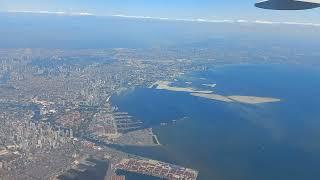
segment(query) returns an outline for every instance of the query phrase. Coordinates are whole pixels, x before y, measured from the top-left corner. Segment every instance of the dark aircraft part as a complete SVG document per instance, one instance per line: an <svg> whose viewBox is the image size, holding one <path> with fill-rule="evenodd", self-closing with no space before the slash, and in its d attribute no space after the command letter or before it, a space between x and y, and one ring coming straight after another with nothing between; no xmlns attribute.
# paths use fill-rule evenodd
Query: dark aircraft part
<svg viewBox="0 0 320 180"><path fill-rule="evenodd" d="M255 6L259 8L275 10L300 10L311 9L315 8L320 7L320 4L316 3L300 1L290 0L267 0L269 1L264 1L256 3Z"/></svg>

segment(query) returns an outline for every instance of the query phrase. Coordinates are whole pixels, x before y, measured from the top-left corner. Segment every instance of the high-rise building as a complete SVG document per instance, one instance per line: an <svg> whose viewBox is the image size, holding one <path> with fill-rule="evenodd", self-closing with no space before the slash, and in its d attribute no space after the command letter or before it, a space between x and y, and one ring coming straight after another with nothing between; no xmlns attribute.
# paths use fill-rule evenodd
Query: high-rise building
<svg viewBox="0 0 320 180"><path fill-rule="evenodd" d="M69 132L70 134L70 138L73 139L73 130L71 128Z"/></svg>

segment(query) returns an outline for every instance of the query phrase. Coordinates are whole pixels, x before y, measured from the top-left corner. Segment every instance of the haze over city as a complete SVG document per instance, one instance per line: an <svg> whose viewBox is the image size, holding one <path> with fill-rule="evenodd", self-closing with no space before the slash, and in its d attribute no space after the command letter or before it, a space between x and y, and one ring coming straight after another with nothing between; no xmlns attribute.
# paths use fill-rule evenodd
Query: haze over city
<svg viewBox="0 0 320 180"><path fill-rule="evenodd" d="M320 82L320 18L319 9L292 11L275 11L255 8L255 0L232 0L220 1L198 0L106 0L54 0L32 0L28 1L10 0L0 0L0 179L7 180L157 180L161 179L176 180L296 180L315 179L319 178L320 148L319 140L320 134L320 98L319 94ZM288 4L274 4L270 9L288 9Z"/></svg>
<svg viewBox="0 0 320 180"><path fill-rule="evenodd" d="M311 23L320 23L320 16L319 11L315 9L297 13L296 12L286 11L271 12L266 10L261 10L254 7L255 0L244 0L240 1L236 0L214 1L208 0L156 0L152 1L144 0L137 0L133 1L127 0L110 0L106 1L102 0L96 0L92 1L88 0L71 0L67 1L59 0L52 1L48 0L32 0L28 1L12 0L2 0L0 3L0 11L32 11L37 12L42 11L61 12L74 13L78 12L87 13L103 16L104 15L114 15L121 14L131 16L139 16L162 17L173 19L179 19L183 18L192 19L206 19L221 20L225 19L232 20L241 20L239 19L254 21L254 20L269 21L273 21Z"/></svg>

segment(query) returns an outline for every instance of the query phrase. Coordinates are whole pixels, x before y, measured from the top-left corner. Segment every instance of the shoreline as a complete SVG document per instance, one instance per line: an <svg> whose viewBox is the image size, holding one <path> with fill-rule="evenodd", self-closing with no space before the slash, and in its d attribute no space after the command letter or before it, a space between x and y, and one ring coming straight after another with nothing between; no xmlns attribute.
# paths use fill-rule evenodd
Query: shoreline
<svg viewBox="0 0 320 180"><path fill-rule="evenodd" d="M153 132L153 128L150 128L150 129L152 136L153 139L156 145L161 145L160 141L159 140L157 135Z"/></svg>
<svg viewBox="0 0 320 180"><path fill-rule="evenodd" d="M268 97L264 97L248 96L234 96L236 95L230 96L226 96L215 94L209 94L195 93L191 93L192 96L204 98L212 100L220 101L228 103L235 103L235 102L247 104L255 104L272 103L279 102L282 100L280 99Z"/></svg>
<svg viewBox="0 0 320 180"><path fill-rule="evenodd" d="M205 91L197 90L193 88L189 87L179 87L171 86L169 85L173 82L165 81L158 81L156 82L149 87L150 88L152 88L157 85L158 86L154 89L165 90L178 92L182 92L197 93L205 93L203 94L213 93L213 91Z"/></svg>
<svg viewBox="0 0 320 180"><path fill-rule="evenodd" d="M213 91L204 91L189 87L181 87L171 86L169 85L173 83L172 82L166 81L158 81L154 83L148 88L153 88L161 90L166 90L176 92L184 92L188 93L192 96L214 100L229 103L235 103L252 104L252 105L256 104L271 103L279 102L282 100L281 99L269 97L248 96L236 95L229 95L229 96L217 94L213 93ZM212 87L212 88L216 86L216 84L201 84L203 85Z"/></svg>

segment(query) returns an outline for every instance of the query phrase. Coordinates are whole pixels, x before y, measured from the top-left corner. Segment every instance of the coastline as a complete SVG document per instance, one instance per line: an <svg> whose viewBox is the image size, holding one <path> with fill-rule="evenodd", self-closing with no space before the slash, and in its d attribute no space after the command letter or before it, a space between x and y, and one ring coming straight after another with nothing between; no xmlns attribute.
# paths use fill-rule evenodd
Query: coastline
<svg viewBox="0 0 320 180"><path fill-rule="evenodd" d="M213 93L213 91L210 91L198 90L194 88L190 87L182 87L170 86L171 82L167 81L157 81L148 88L153 88L161 90L165 90L177 92L185 92L190 93L191 97L192 96L214 100L229 103L237 103L252 104L252 105L256 104L271 103L279 102L282 100L281 99L269 97L246 96L238 95L233 95L227 96ZM216 87L216 84L201 84L203 85L213 87L211 88Z"/></svg>
<svg viewBox="0 0 320 180"><path fill-rule="evenodd" d="M230 103L239 102L237 103L251 104L255 104L272 103L279 102L282 100L280 99L268 97L264 97L248 96L226 96L215 94L209 94L195 93L191 93L192 96L194 96L208 99L213 100L225 102Z"/></svg>
<svg viewBox="0 0 320 180"><path fill-rule="evenodd" d="M158 86L154 89L165 90L166 90L178 92L182 92L197 93L202 93L206 94L214 92L212 91L203 91L194 89L190 87L180 87L170 86L171 82L167 81L157 81L157 82L150 86L149 88L151 88L157 85Z"/></svg>
<svg viewBox="0 0 320 180"><path fill-rule="evenodd" d="M156 145L161 145L160 140L159 142L158 136L154 133L152 128L150 128L152 135L152 137Z"/></svg>

